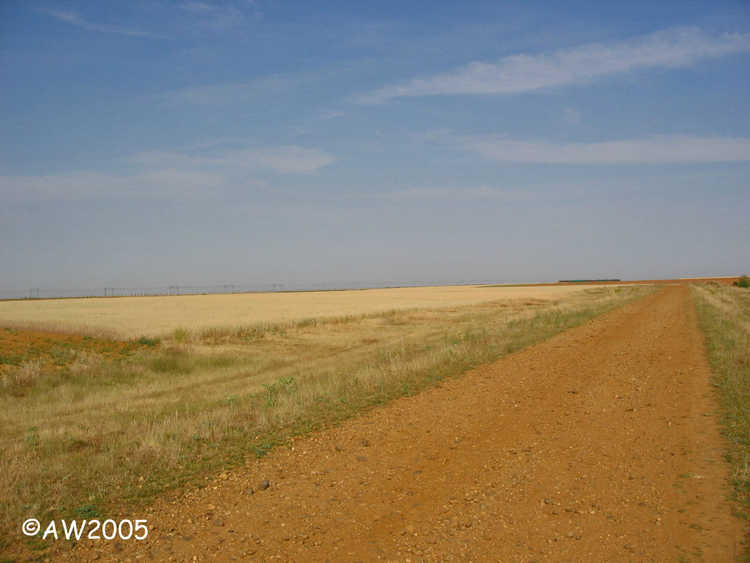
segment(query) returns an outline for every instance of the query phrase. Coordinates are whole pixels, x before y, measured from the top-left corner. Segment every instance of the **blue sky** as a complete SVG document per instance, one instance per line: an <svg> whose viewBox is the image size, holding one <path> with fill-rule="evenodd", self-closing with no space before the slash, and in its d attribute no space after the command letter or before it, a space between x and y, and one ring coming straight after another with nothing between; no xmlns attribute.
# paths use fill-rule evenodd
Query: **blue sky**
<svg viewBox="0 0 750 563"><path fill-rule="evenodd" d="M638 278L739 273L750 270L750 7L744 2L517 3L204 1L46 2L5 0L0 5L0 290L225 283L300 286L465 281L546 281L572 277Z"/></svg>

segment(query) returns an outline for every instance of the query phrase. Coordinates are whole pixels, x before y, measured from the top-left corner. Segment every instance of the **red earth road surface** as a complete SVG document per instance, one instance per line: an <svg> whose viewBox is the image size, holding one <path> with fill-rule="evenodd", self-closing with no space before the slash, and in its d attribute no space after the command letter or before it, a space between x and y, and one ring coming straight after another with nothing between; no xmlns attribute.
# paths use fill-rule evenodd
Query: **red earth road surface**
<svg viewBox="0 0 750 563"><path fill-rule="evenodd" d="M160 499L140 517L149 519L150 534L146 542L81 542L75 547L56 545L53 560L143 560L420 561L730 561L742 551L743 522L732 516L726 488L727 473L704 346L687 286L675 284L540 344L472 371L417 396L401 399L335 428L300 438L241 468L219 475L203 489L177 492Z"/></svg>

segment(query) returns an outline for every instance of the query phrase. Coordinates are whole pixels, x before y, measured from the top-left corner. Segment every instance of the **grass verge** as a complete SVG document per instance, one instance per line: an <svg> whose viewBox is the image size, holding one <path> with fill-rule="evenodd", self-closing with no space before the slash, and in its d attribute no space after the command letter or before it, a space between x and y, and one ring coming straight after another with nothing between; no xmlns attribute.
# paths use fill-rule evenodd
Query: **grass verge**
<svg viewBox="0 0 750 563"><path fill-rule="evenodd" d="M731 478L732 494L736 502L738 516L750 520L750 290L738 287L724 286L717 284L704 284L693 288L700 327L705 335L709 360L712 366L714 375L713 383L716 388L721 409L721 421L724 435L728 438L727 458L732 468ZM750 544L744 556L744 561L750 561Z"/></svg>
<svg viewBox="0 0 750 563"><path fill-rule="evenodd" d="M0 496L0 536L8 538L6 546L21 540L17 525L29 516L47 521L94 510L103 517L132 514L155 495L174 487L199 484L216 471L243 463L248 455L261 456L288 438L338 422L373 407L437 384L442 380L548 338L651 291L649 286L589 288L557 302L540 300L502 301L450 308L390 311L383 313L199 332L181 329L155 346L144 345L128 356L113 359L89 353L66 368L63 376L39 374L11 393L0 387Z"/></svg>

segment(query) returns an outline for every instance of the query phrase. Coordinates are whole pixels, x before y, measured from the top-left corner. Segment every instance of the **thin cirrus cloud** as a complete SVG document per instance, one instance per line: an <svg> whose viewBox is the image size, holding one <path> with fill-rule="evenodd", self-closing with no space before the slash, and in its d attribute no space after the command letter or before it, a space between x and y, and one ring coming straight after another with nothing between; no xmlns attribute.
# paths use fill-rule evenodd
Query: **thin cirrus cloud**
<svg viewBox="0 0 750 563"><path fill-rule="evenodd" d="M263 171L281 174L310 174L335 161L335 157L319 149L293 146L241 148L217 151L212 147L191 154L174 151L154 151L138 154L127 158L128 172L123 174L111 172L85 170L49 175L21 176L0 176L0 198L12 201L76 200L98 198L125 198L154 199L174 197L210 198L233 188L265 188L269 182L256 175Z"/></svg>
<svg viewBox="0 0 750 563"><path fill-rule="evenodd" d="M54 10L39 10L42 12L62 22L90 31L118 34L122 35L140 37L163 38L166 36L160 34L134 29L126 28L114 25L92 22L85 19L77 13L72 11Z"/></svg>
<svg viewBox="0 0 750 563"><path fill-rule="evenodd" d="M193 1L186 2L180 7L184 10L194 13L207 13L215 11L218 8L214 5L205 3L206 2Z"/></svg>
<svg viewBox="0 0 750 563"><path fill-rule="evenodd" d="M7 201L75 201L91 199L118 199L137 198L141 199L182 198L205 198L214 194L224 185L226 180L221 174L169 168L146 170L124 175L92 171L78 171L49 175L21 176L0 176L0 196Z"/></svg>
<svg viewBox="0 0 750 563"><path fill-rule="evenodd" d="M506 189L488 186L468 187L453 187L431 186L429 187L409 187L376 195L375 198L396 202L401 202L425 200L495 200L510 203L527 201L535 199L535 195L519 189Z"/></svg>
<svg viewBox="0 0 750 563"><path fill-rule="evenodd" d="M289 145L290 146L250 148L245 147L218 151L204 151L200 154L177 152L154 151L138 154L128 159L132 162L154 167L168 166L183 169L207 169L222 170L230 172L250 169L261 170L268 170L279 173L304 174L312 173L334 162L334 156L320 149Z"/></svg>
<svg viewBox="0 0 750 563"><path fill-rule="evenodd" d="M249 16L256 20L261 20L264 15L256 2L248 0L230 0L217 3L213 3L197 1L190 1L182 3L180 7L185 13L195 17L190 26L200 28L206 28L217 32L221 32L242 25L247 22Z"/></svg>
<svg viewBox="0 0 750 563"><path fill-rule="evenodd" d="M204 106L233 104L247 102L255 97L259 97L284 93L295 86L296 79L288 75L273 75L245 82L237 82L198 86L192 86L167 92L162 95L162 100L168 103Z"/></svg>
<svg viewBox="0 0 750 563"><path fill-rule="evenodd" d="M658 135L639 139L592 142L555 143L544 141L524 141L495 136L484 136L444 137L448 142L478 154L487 159L502 162L564 164L674 164L736 162L750 161L750 138L705 137L685 135Z"/></svg>
<svg viewBox="0 0 750 563"><path fill-rule="evenodd" d="M548 53L511 55L492 63L474 62L452 71L423 78L416 78L405 83L387 86L359 97L356 101L363 104L376 104L400 97L471 94L513 94L585 82L611 75L647 68L688 66L701 60L720 57L730 54L750 51L750 34L742 33L711 34L696 28L678 28L665 30L611 44L594 43Z"/></svg>
<svg viewBox="0 0 750 563"><path fill-rule="evenodd" d="M218 4L194 1L182 3L181 7L183 11L196 17L198 19L193 20L193 24L216 31L223 31L242 24L248 9L252 11L257 15L257 10L251 3L243 2L244 3L225 2Z"/></svg>

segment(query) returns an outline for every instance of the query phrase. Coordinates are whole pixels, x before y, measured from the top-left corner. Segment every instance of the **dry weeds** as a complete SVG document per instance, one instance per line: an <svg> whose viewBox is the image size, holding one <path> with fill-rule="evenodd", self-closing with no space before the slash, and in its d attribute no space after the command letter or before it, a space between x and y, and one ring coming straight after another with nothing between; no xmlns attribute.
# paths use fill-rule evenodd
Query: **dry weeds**
<svg viewBox="0 0 750 563"><path fill-rule="evenodd" d="M26 517L49 518L75 514L77 510L114 512L129 509L167 488L201 481L208 473L243 462L248 453L260 456L288 436L334 423L365 409L420 389L548 337L649 291L645 286L580 289L557 302L534 299L501 301L441 309L419 309L222 329L214 331L179 329L155 348L144 347L122 359L80 354L62 374L46 375L27 367L9 376L30 379L19 395L0 391L0 494L0 532L12 530Z"/></svg>
<svg viewBox="0 0 750 563"><path fill-rule="evenodd" d="M712 284L694 286L696 305L701 327L705 333L709 359L715 372L714 383L722 409L721 415L724 433L730 443L727 457L733 467L732 482L734 495L740 504L740 510L745 518L750 518L750 289ZM745 554L746 560L750 561L750 551Z"/></svg>

